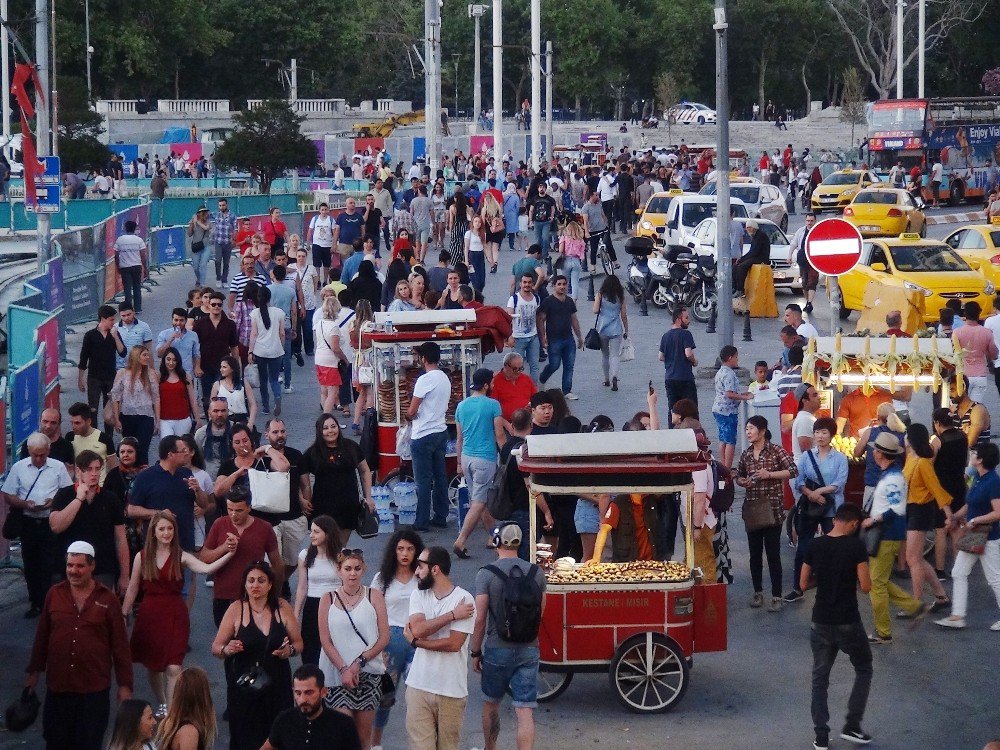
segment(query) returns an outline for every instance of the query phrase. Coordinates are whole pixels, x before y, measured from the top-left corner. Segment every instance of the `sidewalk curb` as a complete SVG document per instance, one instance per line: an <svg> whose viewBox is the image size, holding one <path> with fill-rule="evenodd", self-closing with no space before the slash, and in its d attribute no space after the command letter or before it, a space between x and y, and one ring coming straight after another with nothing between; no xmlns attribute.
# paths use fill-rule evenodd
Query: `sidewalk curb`
<svg viewBox="0 0 1000 750"><path fill-rule="evenodd" d="M985 213L982 211L971 211L973 212L954 213L939 215L926 216L926 223L928 226L972 222L981 223L985 221Z"/></svg>

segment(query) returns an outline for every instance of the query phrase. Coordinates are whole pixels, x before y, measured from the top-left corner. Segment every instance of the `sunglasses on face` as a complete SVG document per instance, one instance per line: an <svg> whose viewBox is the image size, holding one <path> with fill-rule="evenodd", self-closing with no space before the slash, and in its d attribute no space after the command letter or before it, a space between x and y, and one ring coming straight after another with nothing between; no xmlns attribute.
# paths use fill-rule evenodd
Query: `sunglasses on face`
<svg viewBox="0 0 1000 750"><path fill-rule="evenodd" d="M523 365L521 366L516 367L508 364L507 367L513 371L517 372L521 372L525 369Z"/></svg>

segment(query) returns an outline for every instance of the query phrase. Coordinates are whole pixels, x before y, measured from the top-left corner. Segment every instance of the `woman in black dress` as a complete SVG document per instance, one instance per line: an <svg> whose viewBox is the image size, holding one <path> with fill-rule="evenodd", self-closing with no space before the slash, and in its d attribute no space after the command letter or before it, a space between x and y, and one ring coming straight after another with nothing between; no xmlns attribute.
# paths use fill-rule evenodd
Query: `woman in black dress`
<svg viewBox="0 0 1000 750"><path fill-rule="evenodd" d="M300 466L302 474L314 474L315 480L312 494L313 508L308 520L320 515L331 516L340 528L340 544L344 547L348 542L352 531L356 529L359 510L362 500L373 512L375 507L371 495L372 479L371 472L357 443L345 437L336 418L327 412L317 419L315 430L315 441L305 452Z"/></svg>
<svg viewBox="0 0 1000 750"><path fill-rule="evenodd" d="M230 750L258 750L268 738L271 727L278 714L293 705L290 658L301 651L303 644L292 609L288 602L279 598L272 569L266 562L254 562L244 572L244 590L240 600L232 603L224 615L212 647L212 654L225 660L230 736Z"/></svg>

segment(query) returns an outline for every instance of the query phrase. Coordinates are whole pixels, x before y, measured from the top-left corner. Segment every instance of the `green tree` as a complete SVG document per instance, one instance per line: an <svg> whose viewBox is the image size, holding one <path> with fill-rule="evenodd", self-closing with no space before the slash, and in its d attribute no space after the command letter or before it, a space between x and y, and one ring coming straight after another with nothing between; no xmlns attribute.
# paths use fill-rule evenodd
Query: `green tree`
<svg viewBox="0 0 1000 750"><path fill-rule="evenodd" d="M851 148L855 146L855 126L867 123L867 105L864 88L858 69L851 67L845 71L843 79L843 90L841 104L841 109L839 117L842 122L851 123Z"/></svg>
<svg viewBox="0 0 1000 750"><path fill-rule="evenodd" d="M103 118L87 106L86 89L84 81L76 78L58 77L59 105L58 148L63 171L76 172L104 167L109 161L111 153L106 145L99 138L104 133Z"/></svg>
<svg viewBox="0 0 1000 750"><path fill-rule="evenodd" d="M669 72L664 72L657 77L655 85L655 91L656 101L660 107L665 113L679 101L680 97L680 88L675 75ZM667 116L668 143L672 143L672 128L671 117Z"/></svg>
<svg viewBox="0 0 1000 750"><path fill-rule="evenodd" d="M302 134L301 127L304 117L295 113L286 101L271 99L263 101L255 110L240 112L234 116L234 133L223 142L215 152L215 161L219 167L225 169L234 168L247 171L259 184L260 194L268 194L274 179L290 169L314 167L318 161L318 155L314 144Z"/></svg>

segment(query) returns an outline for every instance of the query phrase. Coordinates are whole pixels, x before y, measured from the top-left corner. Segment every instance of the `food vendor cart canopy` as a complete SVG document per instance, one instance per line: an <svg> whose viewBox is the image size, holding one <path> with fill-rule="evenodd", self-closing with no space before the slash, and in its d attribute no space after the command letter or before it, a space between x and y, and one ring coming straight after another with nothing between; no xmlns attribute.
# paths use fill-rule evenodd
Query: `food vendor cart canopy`
<svg viewBox="0 0 1000 750"><path fill-rule="evenodd" d="M518 457L520 469L530 474L533 490L560 494L627 493L662 493L679 491L691 485L691 472L707 468L706 457L699 452L694 431L689 429L546 435L529 435Z"/></svg>

